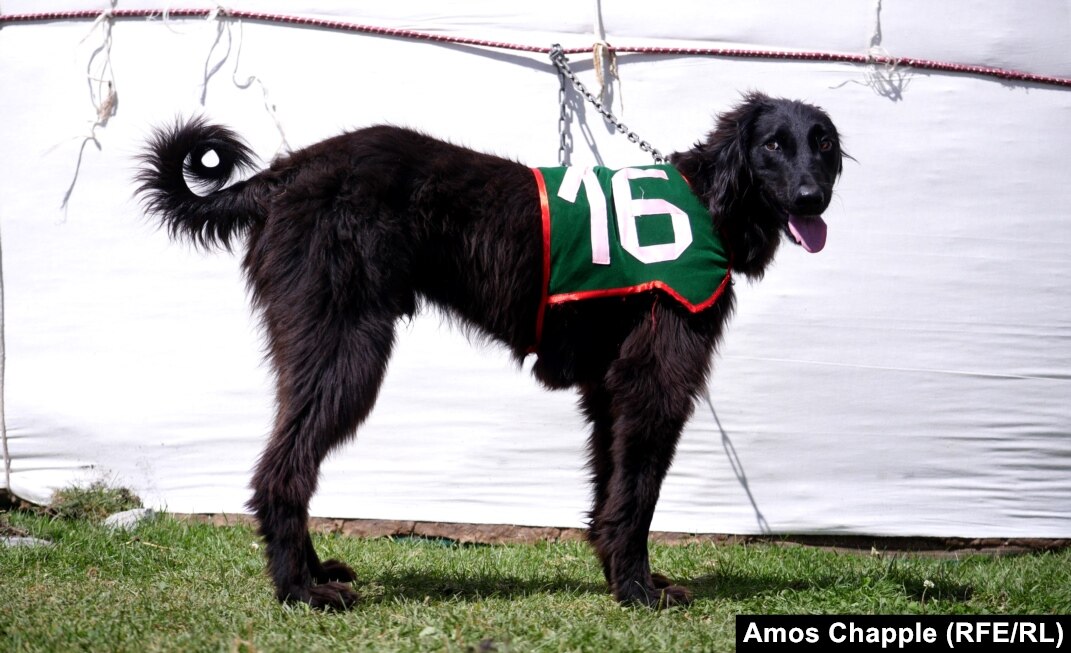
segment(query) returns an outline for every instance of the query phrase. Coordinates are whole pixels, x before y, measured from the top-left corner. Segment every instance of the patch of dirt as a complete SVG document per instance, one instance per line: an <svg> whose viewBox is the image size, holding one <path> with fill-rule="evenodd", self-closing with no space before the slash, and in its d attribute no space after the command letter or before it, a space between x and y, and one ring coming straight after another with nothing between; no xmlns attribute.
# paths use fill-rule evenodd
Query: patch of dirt
<svg viewBox="0 0 1071 653"><path fill-rule="evenodd" d="M783 546L811 546L852 554L882 556L910 555L953 558L958 556L976 554L997 556L1059 550L1071 547L1071 539L1009 538L880 537L856 535L748 535L651 532L650 540L666 544L718 543L731 544L763 544ZM578 541L585 540L585 530L576 528L540 527L499 524L475 524L389 520L311 518L308 526L315 532L365 538L386 537L415 537L450 540L463 544L491 544ZM256 526L250 515L238 514L192 515L176 513L175 517L193 522L220 525L244 524Z"/></svg>

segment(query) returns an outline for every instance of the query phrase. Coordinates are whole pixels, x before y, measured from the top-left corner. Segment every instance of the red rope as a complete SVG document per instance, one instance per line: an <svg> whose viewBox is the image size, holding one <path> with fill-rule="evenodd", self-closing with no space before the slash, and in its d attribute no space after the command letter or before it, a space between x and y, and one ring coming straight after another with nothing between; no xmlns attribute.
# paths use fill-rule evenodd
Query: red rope
<svg viewBox="0 0 1071 653"><path fill-rule="evenodd" d="M681 55L804 61L824 61L842 63L888 65L961 74L969 74L1005 80L1071 88L1071 78L1038 74L992 67L962 64L923 59L861 54L798 51L776 51L724 48L649 47L627 46L611 48L614 52L656 55ZM405 29L363 25L344 21L238 10L190 9L172 9L166 13L166 17L189 18L205 18L217 10L221 16L252 21L370 34L381 36L538 53L550 53L549 47L486 40L429 33ZM98 19L102 12L89 10L0 15L0 26L7 24L37 22ZM107 14L116 19L163 18L165 14L157 10L141 9L116 9ZM565 54L587 53L591 48L565 48Z"/></svg>

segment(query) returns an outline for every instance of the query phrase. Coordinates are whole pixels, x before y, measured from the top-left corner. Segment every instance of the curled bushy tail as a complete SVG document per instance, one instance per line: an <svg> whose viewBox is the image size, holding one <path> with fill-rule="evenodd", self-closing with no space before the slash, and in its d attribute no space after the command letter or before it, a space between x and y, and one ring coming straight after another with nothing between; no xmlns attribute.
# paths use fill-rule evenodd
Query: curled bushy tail
<svg viewBox="0 0 1071 653"><path fill-rule="evenodd" d="M254 154L232 130L205 122L198 118L157 130L141 157L141 168L135 179L140 183L137 191L148 211L159 216L173 238L184 237L203 247L221 246L230 250L232 239L260 219L249 182L239 182L228 188L222 188L237 172L254 167Z"/></svg>

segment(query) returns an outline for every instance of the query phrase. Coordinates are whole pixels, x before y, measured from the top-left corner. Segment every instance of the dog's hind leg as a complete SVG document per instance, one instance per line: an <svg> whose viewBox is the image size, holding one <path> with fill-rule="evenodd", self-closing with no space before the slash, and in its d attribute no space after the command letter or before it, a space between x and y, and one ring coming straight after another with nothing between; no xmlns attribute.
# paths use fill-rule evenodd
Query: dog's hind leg
<svg viewBox="0 0 1071 653"><path fill-rule="evenodd" d="M651 522L663 480L671 464L683 425L693 412L695 396L704 383L709 365L710 337L692 330L685 319L672 310L659 308L651 319L640 324L624 342L619 358L612 363L604 384L609 397L609 415L614 416L609 456L611 467L601 507L597 500L589 537L608 574L612 592L619 601L662 608L691 602L691 592L650 571L647 543Z"/></svg>
<svg viewBox="0 0 1071 653"><path fill-rule="evenodd" d="M597 531L596 526L599 516L603 513L608 496L608 488L614 468L611 450L613 441L613 417L611 412L610 395L602 383L581 386L580 391L580 405L591 426L592 430L589 440L588 461L591 472L592 492L592 508L589 514L589 525L588 538L601 564L607 582L611 583L609 553L602 548L603 543L596 535Z"/></svg>
<svg viewBox="0 0 1071 653"><path fill-rule="evenodd" d="M356 578L354 571L349 566L342 562L334 559L321 561L315 551L310 535L306 533L305 549L311 575L316 583L327 583L333 581L345 583L353 582Z"/></svg>
<svg viewBox="0 0 1071 653"><path fill-rule="evenodd" d="M320 562L307 531L308 505L317 485L320 464L329 451L350 435L369 413L376 399L393 343L393 315L373 318L366 313L350 320L321 316L330 323L308 324L302 329L290 324L289 338L280 338L269 329L278 377L278 410L273 434L254 475L250 507L255 512L266 547L268 569L279 601L301 601L317 608L344 609L352 605L358 597L347 583L353 579L353 571L339 561Z"/></svg>

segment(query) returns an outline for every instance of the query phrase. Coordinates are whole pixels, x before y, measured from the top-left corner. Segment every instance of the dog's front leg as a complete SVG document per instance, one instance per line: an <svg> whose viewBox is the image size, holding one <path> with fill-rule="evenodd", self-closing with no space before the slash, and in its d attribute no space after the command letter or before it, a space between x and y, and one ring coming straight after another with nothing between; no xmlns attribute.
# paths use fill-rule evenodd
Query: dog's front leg
<svg viewBox="0 0 1071 653"><path fill-rule="evenodd" d="M695 394L704 384L708 367L709 339L690 329L686 320L670 310L659 309L652 319L638 326L622 345L621 353L606 375L605 391L609 407L600 421L591 410L598 403L587 400L584 404L595 426L591 457L594 466L595 500L589 537L601 560L615 598L624 603L639 603L656 608L690 603L691 592L650 571L647 542L650 526L662 483L672 461L682 428L693 411ZM598 428L612 415L612 427L609 437Z"/></svg>
<svg viewBox="0 0 1071 653"><path fill-rule="evenodd" d="M593 491L592 508L589 514L589 524L588 539L593 546L600 561L606 581L612 586L610 555L603 547L609 541L604 537L595 537L605 529L596 527L599 516L604 513L609 495L609 487L614 468L612 451L613 437L613 417L611 411L609 394L603 384L594 384L581 387L581 406L592 427L592 432L589 439L589 461ZM661 574L651 573L653 587L659 591L672 585L671 581Z"/></svg>
<svg viewBox="0 0 1071 653"><path fill-rule="evenodd" d="M608 486L607 498L598 515L592 520L591 539L602 560L615 598L622 603L636 603L659 608L690 603L692 599L690 591L651 571L648 550L648 536L661 485L669 466L684 420L670 417L651 430L632 420L645 420L648 416L636 417L618 417L618 423L626 423L615 429L614 458L614 471Z"/></svg>

